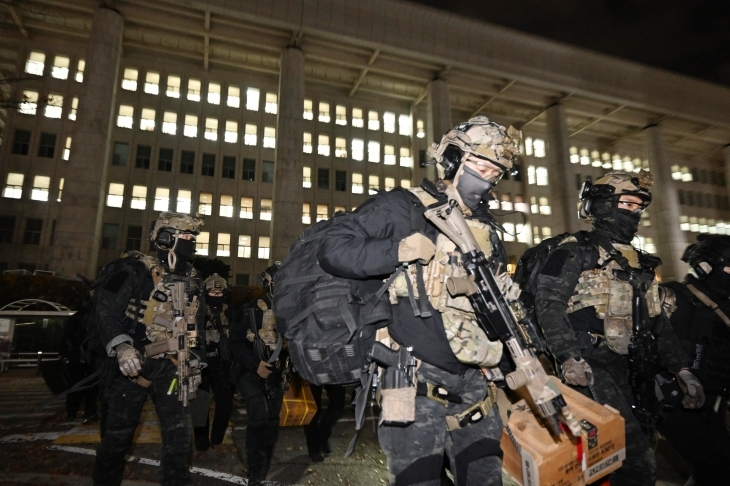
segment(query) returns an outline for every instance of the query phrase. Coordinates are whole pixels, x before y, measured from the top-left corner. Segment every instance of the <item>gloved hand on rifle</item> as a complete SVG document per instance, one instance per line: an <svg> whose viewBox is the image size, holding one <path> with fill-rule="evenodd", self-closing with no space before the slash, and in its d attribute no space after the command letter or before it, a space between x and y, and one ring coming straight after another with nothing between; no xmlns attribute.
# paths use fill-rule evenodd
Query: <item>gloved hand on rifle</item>
<svg viewBox="0 0 730 486"><path fill-rule="evenodd" d="M693 409L701 408L705 401L705 396L703 388L699 381L690 371L683 369L677 373L678 383L684 394L682 404L684 408Z"/></svg>
<svg viewBox="0 0 730 486"><path fill-rule="evenodd" d="M423 234L417 232L401 240L398 246L398 256L399 262L411 262L416 260L420 260L427 263L435 254L435 245L430 239Z"/></svg>
<svg viewBox="0 0 730 486"><path fill-rule="evenodd" d="M577 386L588 386L593 384L593 373L589 364L581 358L571 358L562 363L563 378L566 384Z"/></svg>
<svg viewBox="0 0 730 486"><path fill-rule="evenodd" d="M141 356L135 348L129 344L125 343L122 343L115 347L119 367L124 376L131 377L136 377L142 371Z"/></svg>

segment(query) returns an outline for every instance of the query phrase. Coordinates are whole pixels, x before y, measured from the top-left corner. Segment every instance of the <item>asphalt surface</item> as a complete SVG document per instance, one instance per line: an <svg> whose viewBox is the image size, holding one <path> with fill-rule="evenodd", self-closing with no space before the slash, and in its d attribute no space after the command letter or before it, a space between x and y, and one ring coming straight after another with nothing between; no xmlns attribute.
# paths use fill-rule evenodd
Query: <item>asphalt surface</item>
<svg viewBox="0 0 730 486"><path fill-rule="evenodd" d="M99 444L98 423L81 425L81 412L75 421L67 422L64 399L57 400L41 410L36 410L37 405L52 396L42 379L31 369L13 369L0 374L0 485L90 485L95 452ZM356 453L349 457L343 457L354 431L354 410L348 406L342 419L336 426L331 441L334 452L321 463L313 463L307 453L302 427L282 427L269 476L269 486L320 485L378 486L387 484L386 458L378 446L373 417L369 417L359 437ZM223 444L205 452L195 452L192 456L192 476L195 485L214 485L247 484L243 454L246 420L243 405L236 401L228 435ZM124 485L133 486L157 484L160 472L159 463L161 449L158 422L151 401L147 401L133 447L127 459ZM690 473L688 467L665 442L659 442L658 455L660 486L683 486ZM505 485L516 484L505 477Z"/></svg>

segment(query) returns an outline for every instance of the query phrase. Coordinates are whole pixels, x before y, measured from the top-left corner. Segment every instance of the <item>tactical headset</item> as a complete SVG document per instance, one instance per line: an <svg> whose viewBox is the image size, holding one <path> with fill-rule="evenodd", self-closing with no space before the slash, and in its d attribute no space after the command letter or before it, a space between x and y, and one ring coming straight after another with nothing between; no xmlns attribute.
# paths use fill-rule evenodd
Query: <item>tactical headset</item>
<svg viewBox="0 0 730 486"><path fill-rule="evenodd" d="M615 189L613 186L606 184L602 184L594 185L591 180L586 180L581 187L580 196L580 201L584 203L582 208L586 214L590 214L591 209L593 205L594 200L610 196L615 193Z"/></svg>

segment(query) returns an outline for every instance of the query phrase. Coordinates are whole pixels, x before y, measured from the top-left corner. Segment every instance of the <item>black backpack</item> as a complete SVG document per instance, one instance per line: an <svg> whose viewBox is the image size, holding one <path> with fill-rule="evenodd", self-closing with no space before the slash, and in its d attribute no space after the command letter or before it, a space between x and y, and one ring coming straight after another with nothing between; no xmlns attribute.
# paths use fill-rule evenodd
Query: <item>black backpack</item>
<svg viewBox="0 0 730 486"><path fill-rule="evenodd" d="M358 382L367 363L366 358L374 343L376 330L388 325L392 319L392 311L386 290L402 269L397 270L384 284L381 280L356 280L337 277L329 274L320 267L317 256L323 238L331 227L337 224L343 212L307 228L295 242L276 273L274 289L273 308L279 333L288 340L288 349L295 369L302 378L316 385L333 384L347 384ZM399 188L394 190L402 192L409 200L411 210L411 233L421 230L427 223L423 215L423 205L413 193Z"/></svg>

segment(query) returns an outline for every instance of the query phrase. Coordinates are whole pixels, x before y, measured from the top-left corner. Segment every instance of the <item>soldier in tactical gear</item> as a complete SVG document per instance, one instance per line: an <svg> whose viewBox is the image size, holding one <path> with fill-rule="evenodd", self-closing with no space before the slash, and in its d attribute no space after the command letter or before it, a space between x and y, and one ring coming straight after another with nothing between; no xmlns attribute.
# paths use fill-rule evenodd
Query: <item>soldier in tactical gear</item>
<svg viewBox="0 0 730 486"><path fill-rule="evenodd" d="M727 466L730 462L730 436L727 429L728 395L730 388L730 293L730 236L718 235L705 235L700 237L700 242L689 246L681 259L689 264L695 274L687 274L684 282L672 282L665 285L676 294L676 310L671 314L670 322L691 362L691 372L701 380L706 397L705 405L697 404L698 410L685 409L682 405L682 387L687 383L679 379L662 388L666 400L672 406L657 429L692 467L694 483L699 486L723 484L727 477Z"/></svg>
<svg viewBox="0 0 730 486"><path fill-rule="evenodd" d="M600 404L607 404L618 410L625 420L626 458L622 466L611 478L611 485L654 485L656 477L655 457L649 441L632 409L638 408L636 396L632 390L629 378L631 371L628 354L633 341L633 288L626 275L633 275L643 283L645 291L646 313L657 345L659 363L654 363L693 383L692 393L688 394L688 405L701 402L701 388L695 378L685 369L686 357L663 311L654 269L660 263L657 258L635 249L630 243L637 231L642 213L651 201L650 187L653 181L647 170L635 174L614 170L598 180L594 186L587 181L581 193L580 218L592 221L593 230L566 238L548 257L538 276L535 302L537 318L544 331L549 350L560 364L563 380L587 395L591 394ZM650 393L654 394L653 374Z"/></svg>
<svg viewBox="0 0 730 486"><path fill-rule="evenodd" d="M508 130L480 115L458 125L428 150L441 176L434 184L424 179L420 187L409 192L399 189L375 195L350 214L342 216L329 228L318 254L319 263L324 270L335 276L356 279L383 279L405 265L405 273L398 276L389 290L393 316L387 332L396 346L407 347L421 363L415 374L416 382L410 401L384 399L379 430L380 445L387 456L391 484L396 486L416 484L439 486L444 454L448 455L456 485L498 485L502 481L500 440L502 425L494 400L494 392L480 368L496 366L502 354L502 342L491 342L476 323L473 308L466 297L448 299L446 290L441 287L445 274L456 276L463 268L456 246L423 216L426 206L448 198L458 204L482 249L503 260L504 254L485 201L493 187L512 166L521 134L512 127ZM433 394L434 389L443 390L443 397ZM384 393L392 392L380 382ZM375 290L383 283L376 281Z"/></svg>
<svg viewBox="0 0 730 486"><path fill-rule="evenodd" d="M204 345L200 350L201 357L191 353L187 377L178 377L178 352L165 352L149 356L148 347L166 341L171 333L169 326L181 312L190 338L194 341L196 334L204 332L205 302L203 284L192 264L195 248L195 237L203 223L201 219L183 214L163 212L153 224L150 240L158 250L157 257L132 252L113 266L111 274L96 291L96 321L101 344L109 357L103 399L108 410L103 438L97 452L93 475L95 486L121 485L124 465L146 398L151 395L160 423L163 443L161 467L163 485L177 485L191 484L188 461L192 439L192 427L190 415L174 390L188 382L193 395L200 378L196 374L204 357ZM185 302L180 305L180 288Z"/></svg>
<svg viewBox="0 0 730 486"><path fill-rule="evenodd" d="M211 446L215 447L223 441L232 409L232 393L230 379L230 374L232 359L229 341L229 316L228 306L225 302L228 297L227 281L216 273L205 280L206 300L207 307L205 337L207 361L208 365L202 374L202 381L200 389L213 392L215 403L215 412L211 430L208 418L204 426L194 428L195 440L195 446L198 451L205 451Z"/></svg>
<svg viewBox="0 0 730 486"><path fill-rule="evenodd" d="M271 310L275 275L280 262L276 262L262 273L261 280L267 295L264 299L259 299L255 307L241 310L230 330L230 342L233 355L244 370L236 385L246 404L248 421L246 432L245 444L249 484L253 486L259 486L265 479L270 467L274 449L278 436L280 410L283 402L284 385L282 377L283 367L279 354L282 348L282 341L276 330L274 316Z"/></svg>

